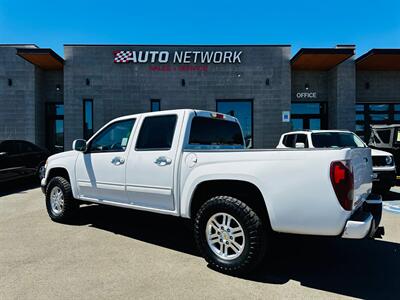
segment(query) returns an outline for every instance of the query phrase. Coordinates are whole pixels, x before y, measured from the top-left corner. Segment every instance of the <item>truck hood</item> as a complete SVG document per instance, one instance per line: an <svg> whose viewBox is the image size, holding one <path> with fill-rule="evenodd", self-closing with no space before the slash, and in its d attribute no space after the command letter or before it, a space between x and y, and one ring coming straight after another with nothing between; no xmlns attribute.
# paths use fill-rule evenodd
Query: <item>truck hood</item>
<svg viewBox="0 0 400 300"><path fill-rule="evenodd" d="M384 151L371 148L371 156L392 156L392 154L388 152Z"/></svg>
<svg viewBox="0 0 400 300"><path fill-rule="evenodd" d="M78 152L76 151L70 150L72 151L68 151L60 153L59 153L52 155L48 158L48 162L49 162L62 158L71 157L75 156L75 158L78 154Z"/></svg>

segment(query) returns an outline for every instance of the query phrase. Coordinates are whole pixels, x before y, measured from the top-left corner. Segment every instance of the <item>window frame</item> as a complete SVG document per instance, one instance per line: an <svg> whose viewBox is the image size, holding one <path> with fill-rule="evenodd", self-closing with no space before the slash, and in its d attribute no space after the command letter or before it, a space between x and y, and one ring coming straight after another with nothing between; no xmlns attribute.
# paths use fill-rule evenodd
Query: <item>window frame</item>
<svg viewBox="0 0 400 300"><path fill-rule="evenodd" d="M132 137L134 134L134 130L137 119L138 118L130 118L128 119L120 120L113 122L109 124L101 130L96 133L92 136L88 142L87 146L87 150L83 152L86 153L107 153L118 152L122 153L127 151L129 147L130 142L131 144ZM108 129L112 126L118 123L126 122L127 121L133 121L131 132L130 136L129 136L127 145L125 149L126 150L115 150L109 149L111 150L91 150L90 148L93 142L100 134Z"/></svg>
<svg viewBox="0 0 400 300"><path fill-rule="evenodd" d="M175 138L175 133L177 128L178 120L179 117L178 114L164 114L160 115L151 115L144 117L141 121L140 127L138 130L137 137L135 143L135 151L139 152L144 151L169 151L173 146L173 145ZM145 120L149 118L165 117L168 116L175 116L175 121L173 133L172 137L171 146L168 148L138 148L137 145L140 138L141 131L143 127Z"/></svg>
<svg viewBox="0 0 400 300"><path fill-rule="evenodd" d="M88 98L84 98L86 99L83 99L83 120L82 118L83 126L83 139L88 140L94 135L94 103L93 99ZM89 138L86 134L85 128L86 120L86 102L91 103L91 110L92 114L91 118L92 132L91 136Z"/></svg>

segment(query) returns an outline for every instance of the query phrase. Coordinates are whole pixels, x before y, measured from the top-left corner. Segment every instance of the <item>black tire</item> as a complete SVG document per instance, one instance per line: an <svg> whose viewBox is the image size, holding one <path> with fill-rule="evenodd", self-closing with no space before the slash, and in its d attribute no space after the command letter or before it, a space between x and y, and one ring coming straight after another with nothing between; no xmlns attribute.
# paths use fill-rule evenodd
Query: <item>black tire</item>
<svg viewBox="0 0 400 300"><path fill-rule="evenodd" d="M266 253L267 237L268 230L266 225L262 223L262 219L258 216L256 212L243 202L235 198L228 196L217 196L210 199L203 204L197 212L194 224L194 230L195 240L200 252L212 268L218 271L232 275L242 275L248 273L261 263ZM207 223L211 217L219 213L227 213L236 219L243 229L245 237L243 251L239 256L231 260L223 259L213 252L207 241L206 233Z"/></svg>
<svg viewBox="0 0 400 300"><path fill-rule="evenodd" d="M77 200L73 198L71 187L70 183L64 178L59 176L51 179L47 186L46 193L46 206L49 217L54 221L58 222L63 223L71 219L79 206ZM62 208L58 214L52 208L50 199L52 190L57 187L61 190L63 195L63 199L64 199Z"/></svg>
<svg viewBox="0 0 400 300"><path fill-rule="evenodd" d="M40 175L41 168L45 166L45 162L41 162L38 166L36 170L35 175L36 179L40 182L42 178L41 177L41 173Z"/></svg>

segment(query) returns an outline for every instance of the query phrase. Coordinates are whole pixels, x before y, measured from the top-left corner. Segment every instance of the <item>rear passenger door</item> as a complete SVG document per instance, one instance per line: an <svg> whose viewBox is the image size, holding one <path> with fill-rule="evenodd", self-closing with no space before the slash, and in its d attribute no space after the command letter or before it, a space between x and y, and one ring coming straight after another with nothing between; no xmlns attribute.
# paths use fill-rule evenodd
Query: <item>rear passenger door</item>
<svg viewBox="0 0 400 300"><path fill-rule="evenodd" d="M131 149L127 162L126 177L126 189L129 204L149 208L173 211L175 209L174 200L174 189L173 189L175 170L177 166L177 157L180 128L182 124L183 115L172 114L168 115L159 115L144 117L142 120L135 147Z"/></svg>

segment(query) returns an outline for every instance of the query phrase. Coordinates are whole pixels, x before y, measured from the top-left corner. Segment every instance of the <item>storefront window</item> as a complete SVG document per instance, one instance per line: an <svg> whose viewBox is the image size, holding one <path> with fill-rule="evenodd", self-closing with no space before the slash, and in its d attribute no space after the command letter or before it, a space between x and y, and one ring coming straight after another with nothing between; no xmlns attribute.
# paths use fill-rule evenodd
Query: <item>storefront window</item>
<svg viewBox="0 0 400 300"><path fill-rule="evenodd" d="M390 124L397 123L400 119L400 104L382 103L377 104L373 103L357 103L355 109L356 107L356 133L366 141L370 140L369 139L370 133L370 126L376 124Z"/></svg>
<svg viewBox="0 0 400 300"><path fill-rule="evenodd" d="M217 100L217 111L226 114L236 117L239 121L243 132L247 147L253 147L254 143L253 142L253 105L251 100L242 100L238 101L234 100L231 101L227 100Z"/></svg>
<svg viewBox="0 0 400 300"><path fill-rule="evenodd" d="M88 140L93 134L93 100L91 99L85 99L83 104L84 112L84 121L83 125L84 129L84 136L83 134L84 139Z"/></svg>
<svg viewBox="0 0 400 300"><path fill-rule="evenodd" d="M151 112L153 112L160 111L161 109L160 100L158 99L151 99Z"/></svg>

